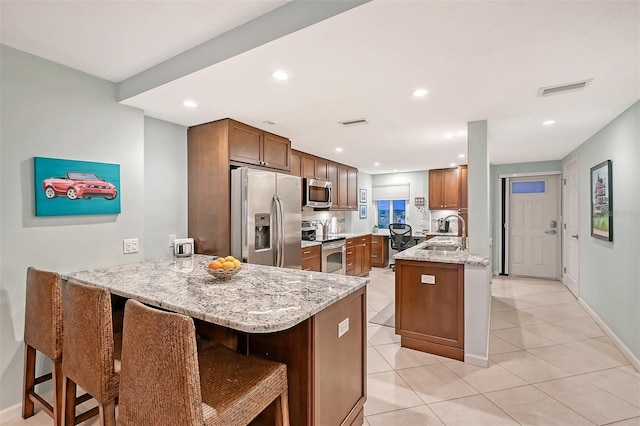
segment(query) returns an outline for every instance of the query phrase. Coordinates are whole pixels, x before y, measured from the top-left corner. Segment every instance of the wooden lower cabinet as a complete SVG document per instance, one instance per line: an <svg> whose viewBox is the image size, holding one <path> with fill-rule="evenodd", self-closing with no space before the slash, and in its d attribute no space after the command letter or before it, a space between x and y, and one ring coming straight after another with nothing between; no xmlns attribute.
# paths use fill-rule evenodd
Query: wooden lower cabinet
<svg viewBox="0 0 640 426"><path fill-rule="evenodd" d="M371 262L372 266L377 267L386 267L389 262L389 237L382 235L373 235L371 242Z"/></svg>
<svg viewBox="0 0 640 426"><path fill-rule="evenodd" d="M464 361L464 265L456 264L402 260L395 260L396 316L396 334L401 335L401 346Z"/></svg>
<svg viewBox="0 0 640 426"><path fill-rule="evenodd" d="M275 333L246 335L247 352L261 357L285 363L288 371L290 418L291 425L323 426L328 425L360 425L366 396L366 286L327 308L300 324L290 329ZM273 425L274 409L273 405L253 421L252 425ZM348 330L339 337L338 325L348 321Z"/></svg>
<svg viewBox="0 0 640 426"><path fill-rule="evenodd" d="M368 276L372 266L371 250L371 235L364 235L364 236L352 238L346 240L346 275L357 276Z"/></svg>
<svg viewBox="0 0 640 426"><path fill-rule="evenodd" d="M321 245L317 245L301 249L301 256L302 270L320 272L321 270Z"/></svg>

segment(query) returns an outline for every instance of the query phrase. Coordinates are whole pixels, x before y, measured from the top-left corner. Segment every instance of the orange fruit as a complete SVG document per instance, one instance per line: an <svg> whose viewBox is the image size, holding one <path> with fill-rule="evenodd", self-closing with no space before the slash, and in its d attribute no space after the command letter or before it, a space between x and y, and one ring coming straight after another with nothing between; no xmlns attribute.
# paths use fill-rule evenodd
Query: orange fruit
<svg viewBox="0 0 640 426"><path fill-rule="evenodd" d="M223 266L216 260L212 261L211 261L208 266L211 270L212 269L216 270L221 268Z"/></svg>
<svg viewBox="0 0 640 426"><path fill-rule="evenodd" d="M230 261L227 261L222 264L222 268L226 270L235 268L234 267L234 263Z"/></svg>

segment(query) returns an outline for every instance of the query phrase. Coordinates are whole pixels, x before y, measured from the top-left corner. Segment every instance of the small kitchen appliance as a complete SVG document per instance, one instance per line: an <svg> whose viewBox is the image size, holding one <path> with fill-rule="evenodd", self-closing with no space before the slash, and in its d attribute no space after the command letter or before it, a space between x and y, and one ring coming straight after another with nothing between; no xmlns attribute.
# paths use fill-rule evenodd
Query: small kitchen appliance
<svg viewBox="0 0 640 426"><path fill-rule="evenodd" d="M177 257L188 257L192 255L194 251L194 242L193 238L186 238L182 239L174 239L174 255Z"/></svg>

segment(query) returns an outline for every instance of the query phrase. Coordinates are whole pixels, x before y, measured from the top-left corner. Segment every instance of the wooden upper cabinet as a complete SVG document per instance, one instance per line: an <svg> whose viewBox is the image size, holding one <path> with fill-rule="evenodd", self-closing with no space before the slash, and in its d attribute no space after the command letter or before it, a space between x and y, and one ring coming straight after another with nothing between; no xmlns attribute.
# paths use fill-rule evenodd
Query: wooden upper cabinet
<svg viewBox="0 0 640 426"><path fill-rule="evenodd" d="M315 157L315 162L316 178L321 179L328 180L328 167L329 163L328 161L318 157Z"/></svg>
<svg viewBox="0 0 640 426"><path fill-rule="evenodd" d="M339 164L332 162L327 162L327 180L332 183L333 199L333 205L335 206L338 201L339 173ZM336 209L333 207L332 205L332 209Z"/></svg>
<svg viewBox="0 0 640 426"><path fill-rule="evenodd" d="M270 133L264 131L263 142L263 159L264 163L263 166L270 168L288 171L290 171L291 165L291 143L289 139Z"/></svg>
<svg viewBox="0 0 640 426"><path fill-rule="evenodd" d="M291 174L297 176L302 177L302 152L291 149Z"/></svg>
<svg viewBox="0 0 640 426"><path fill-rule="evenodd" d="M349 168L343 165L339 165L338 170L338 185L337 190L334 194L334 201L337 201L337 208L346 208L348 205L348 180Z"/></svg>
<svg viewBox="0 0 640 426"><path fill-rule="evenodd" d="M316 174L315 157L306 153L302 153L302 177L307 178L316 178Z"/></svg>
<svg viewBox="0 0 640 426"><path fill-rule="evenodd" d="M279 170L290 171L291 167L291 142L286 138L266 132L248 125L233 120L229 120L229 160Z"/></svg>
<svg viewBox="0 0 640 426"><path fill-rule="evenodd" d="M458 167L459 175L459 189L460 209L468 209L468 166L464 165Z"/></svg>
<svg viewBox="0 0 640 426"><path fill-rule="evenodd" d="M459 195L458 168L450 168L448 169L435 169L429 171L429 210L452 210L460 208Z"/></svg>
<svg viewBox="0 0 640 426"><path fill-rule="evenodd" d="M358 208L358 200L357 177L357 169L350 167L348 169L348 176L347 199L347 208L355 210Z"/></svg>
<svg viewBox="0 0 640 426"><path fill-rule="evenodd" d="M233 120L229 120L229 159L249 164L262 165L262 145L263 131Z"/></svg>

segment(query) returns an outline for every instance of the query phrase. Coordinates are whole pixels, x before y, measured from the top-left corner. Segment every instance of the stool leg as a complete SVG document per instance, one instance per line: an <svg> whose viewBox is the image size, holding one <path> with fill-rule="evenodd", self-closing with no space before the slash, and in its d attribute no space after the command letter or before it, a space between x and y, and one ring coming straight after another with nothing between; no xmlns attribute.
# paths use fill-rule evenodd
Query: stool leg
<svg viewBox="0 0 640 426"><path fill-rule="evenodd" d="M53 394L54 392L52 404L54 421L54 426L62 426L63 398L63 382L62 363L59 359L59 361L52 361L52 364Z"/></svg>
<svg viewBox="0 0 640 426"><path fill-rule="evenodd" d="M63 393L62 408L62 418L64 426L75 426L75 418L76 396L76 384L72 380L65 376L63 376L62 395Z"/></svg>
<svg viewBox="0 0 640 426"><path fill-rule="evenodd" d="M275 409L275 424L278 426L290 426L289 414L288 401L288 391L279 396L276 400Z"/></svg>
<svg viewBox="0 0 640 426"><path fill-rule="evenodd" d="M99 408L100 426L116 426L115 417L115 404L116 406L115 400L113 400L104 404L99 404Z"/></svg>
<svg viewBox="0 0 640 426"><path fill-rule="evenodd" d="M29 393L34 390L35 382L35 373L36 351L34 348L25 343L24 358L24 370L23 387L22 410L22 418L25 419L33 416L35 407L34 404L29 397Z"/></svg>

